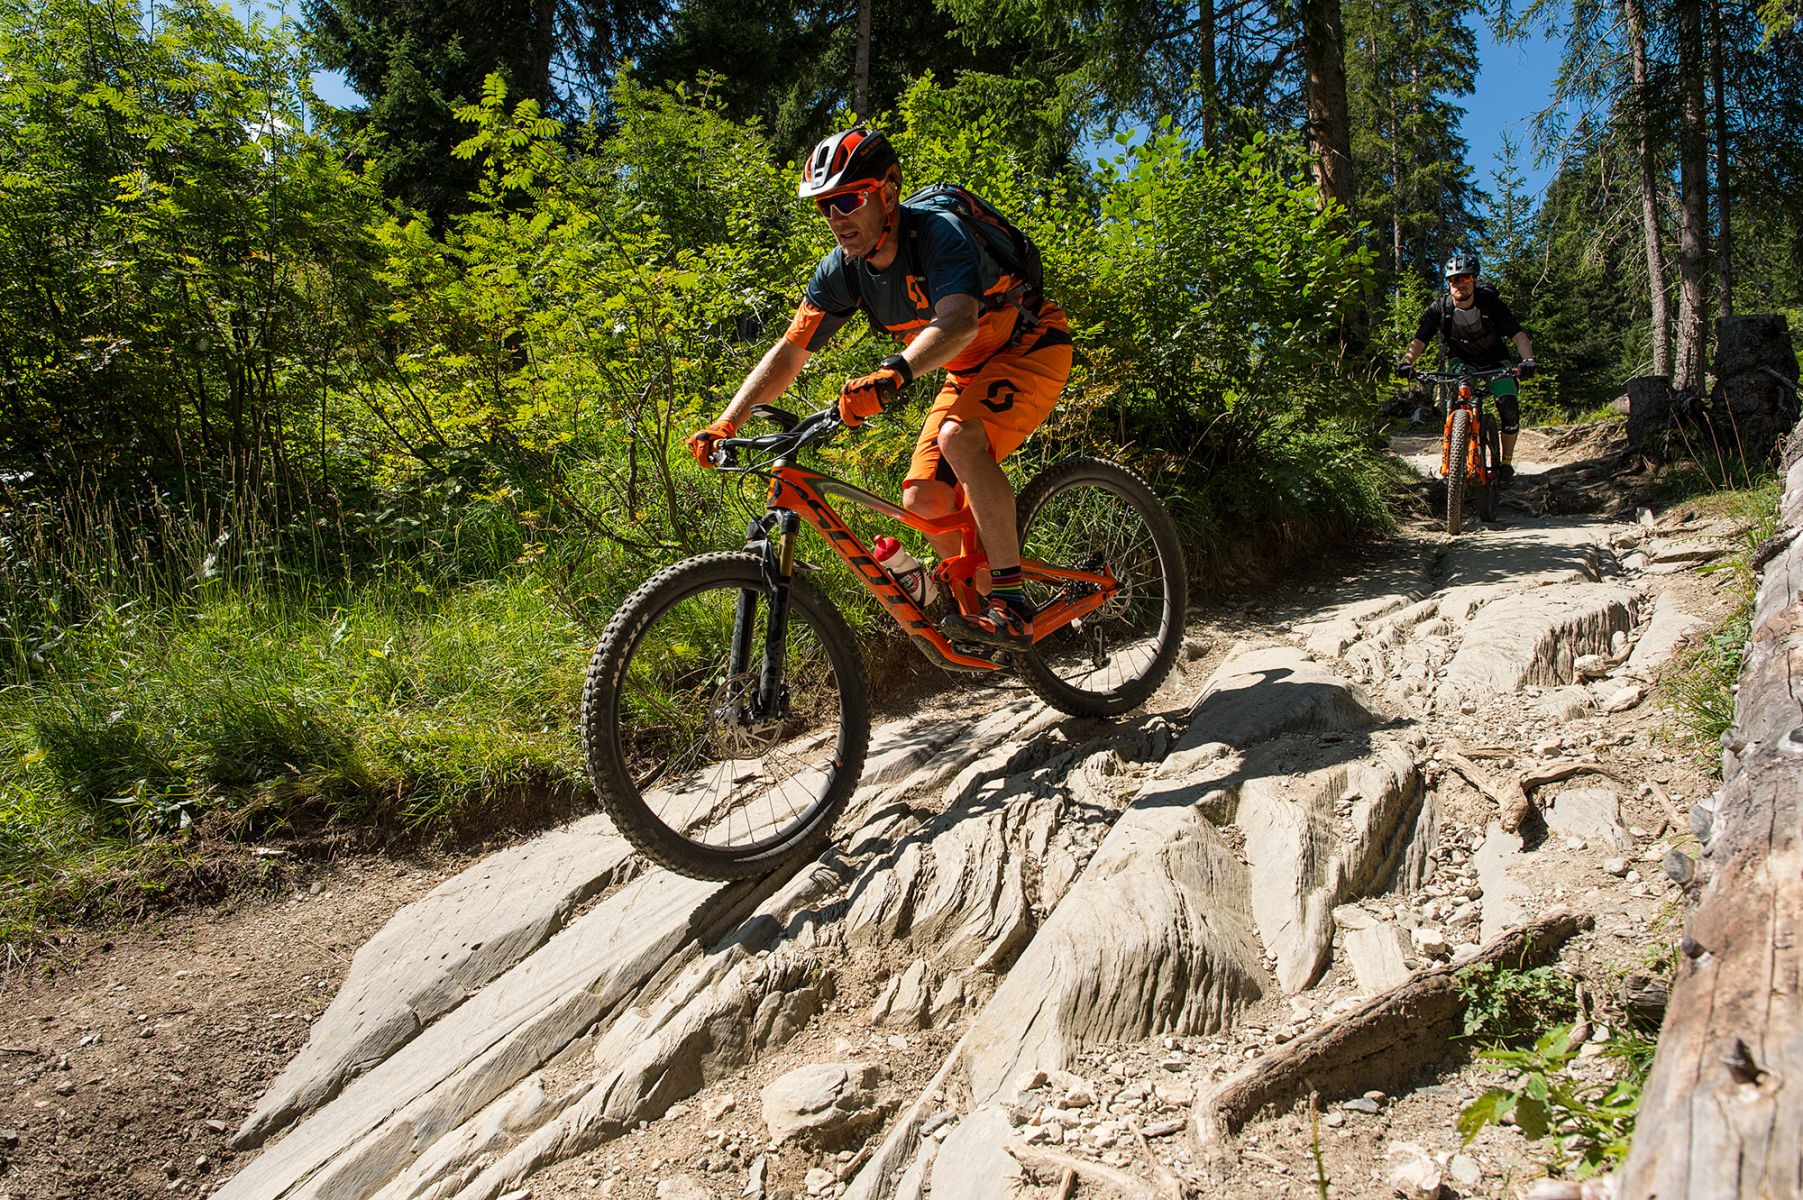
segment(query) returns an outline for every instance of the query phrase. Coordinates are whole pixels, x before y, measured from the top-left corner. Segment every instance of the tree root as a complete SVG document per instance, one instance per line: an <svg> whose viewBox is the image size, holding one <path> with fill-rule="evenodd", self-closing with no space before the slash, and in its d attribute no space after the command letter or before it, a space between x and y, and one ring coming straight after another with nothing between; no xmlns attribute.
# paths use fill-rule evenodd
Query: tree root
<svg viewBox="0 0 1803 1200"><path fill-rule="evenodd" d="M1418 972L1403 983L1295 1039L1198 1097L1191 1114L1198 1145L1205 1149L1221 1143L1267 1105L1289 1104L1313 1091L1329 1096L1353 1093L1402 1077L1444 1053L1448 1039L1458 1032L1462 1007L1456 973L1467 966L1482 964L1517 967L1548 958L1569 937L1595 923L1591 915L1556 910L1501 934L1470 960Z"/></svg>

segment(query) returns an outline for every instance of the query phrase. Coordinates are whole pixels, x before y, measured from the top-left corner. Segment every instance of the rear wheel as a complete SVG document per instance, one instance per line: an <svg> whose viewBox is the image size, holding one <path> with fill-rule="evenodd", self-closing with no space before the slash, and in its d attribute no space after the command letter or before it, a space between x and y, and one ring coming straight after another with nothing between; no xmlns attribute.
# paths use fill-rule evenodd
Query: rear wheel
<svg viewBox="0 0 1803 1200"><path fill-rule="evenodd" d="M1480 453L1485 466L1485 480L1477 486L1475 497L1480 518L1486 522L1496 522L1501 482L1499 473L1500 455L1500 445L1496 423L1492 416L1486 412L1480 420Z"/></svg>
<svg viewBox="0 0 1803 1200"><path fill-rule="evenodd" d="M1093 458L1071 458L1055 464L1031 481L1019 497L1018 510L1023 560L1090 572L1108 569L1121 586L1110 602L1037 641L1032 651L1016 656L1017 666L1030 687L1051 706L1077 716L1109 716L1128 711L1148 698L1170 671L1181 646L1187 595L1185 567L1176 526L1160 500L1138 476L1120 465ZM1025 581L1029 599L1037 609L1054 601L1069 584L1029 576Z"/></svg>
<svg viewBox="0 0 1803 1200"><path fill-rule="evenodd" d="M859 780L868 745L869 715L864 676L851 631L821 593L802 577L791 580L780 683L766 706L759 698L772 596L759 556L741 552L704 555L659 571L627 599L606 627L587 670L581 725L588 768L602 804L620 832L649 857L674 871L701 878L729 879L759 875L813 851L826 837Z"/></svg>
<svg viewBox="0 0 1803 1200"><path fill-rule="evenodd" d="M1451 417L1448 435L1447 503L1445 525L1447 534L1456 536L1460 531L1462 523L1462 511L1467 482L1468 457L1471 432L1469 410L1459 409Z"/></svg>

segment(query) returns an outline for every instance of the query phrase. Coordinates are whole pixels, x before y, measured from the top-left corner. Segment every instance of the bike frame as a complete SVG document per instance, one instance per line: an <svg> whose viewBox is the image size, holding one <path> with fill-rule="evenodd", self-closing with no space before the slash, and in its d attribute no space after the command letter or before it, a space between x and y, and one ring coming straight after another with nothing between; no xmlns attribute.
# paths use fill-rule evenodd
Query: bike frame
<svg viewBox="0 0 1803 1200"><path fill-rule="evenodd" d="M1442 460L1440 469L1442 478L1448 476L1453 450L1451 443L1453 414L1462 408L1471 414L1467 445L1464 449L1467 465L1467 478L1483 486L1493 481L1493 474L1484 461L1483 446L1483 412L1482 401L1474 387L1476 383L1488 384L1491 380L1514 375L1513 368L1465 373L1424 372L1418 378L1439 385L1452 385L1455 389L1447 404L1442 436Z"/></svg>
<svg viewBox="0 0 1803 1200"><path fill-rule="evenodd" d="M995 659L958 650L928 619L922 606L885 570L829 503L828 496L850 501L929 536L958 534L962 552L941 562L933 572L967 615L979 611L981 598L973 582L976 572L987 565L968 506L938 520L924 519L864 489L791 462L779 461L772 472L765 516L753 521L746 549L763 550L770 579L784 599L793 568L795 539L801 520L813 527L902 629L934 659L948 668L989 672L1003 665ZM1033 615L1036 642L1108 603L1121 586L1109 570L1086 572L1023 559L1022 579L1064 584L1058 596Z"/></svg>
<svg viewBox="0 0 1803 1200"><path fill-rule="evenodd" d="M1482 404L1468 378L1462 378L1455 397L1447 404L1443 428L1441 473L1443 478L1448 476L1452 452L1452 430L1453 414L1462 409L1471 413L1465 450L1468 478L1479 484L1487 484L1490 478L1482 451Z"/></svg>

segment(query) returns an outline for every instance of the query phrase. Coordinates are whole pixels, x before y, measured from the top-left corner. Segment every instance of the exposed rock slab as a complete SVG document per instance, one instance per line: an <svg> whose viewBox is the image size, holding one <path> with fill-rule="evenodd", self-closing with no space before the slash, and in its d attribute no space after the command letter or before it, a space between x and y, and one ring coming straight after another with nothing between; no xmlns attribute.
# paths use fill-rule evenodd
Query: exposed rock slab
<svg viewBox="0 0 1803 1200"><path fill-rule="evenodd" d="M1608 655L1614 633L1634 627L1639 598L1631 590L1606 584L1549 585L1489 602L1472 620L1446 672L1446 684L1460 692L1483 695L1516 692L1530 684L1552 687L1574 683L1574 660L1586 654Z"/></svg>
<svg viewBox="0 0 1803 1200"><path fill-rule="evenodd" d="M1708 622L1683 610L1669 593L1661 593L1654 601L1652 614L1627 660L1626 669L1649 679L1672 660L1687 640L1707 628Z"/></svg>
<svg viewBox="0 0 1803 1200"><path fill-rule="evenodd" d="M1488 942L1504 930L1525 920L1527 915L1522 903L1527 893L1525 885L1516 877L1514 870L1525 863L1519 834L1505 831L1499 821L1491 820L1473 855L1473 863L1483 895L1482 917L1480 929L1482 941Z"/></svg>
<svg viewBox="0 0 1803 1200"><path fill-rule="evenodd" d="M1311 731L1342 734L1369 728L1377 719L1360 690L1288 646L1237 649L1217 668L1192 711L1195 715L1177 747L1111 830L1085 872L1044 925L963 1039L963 1066L975 1105L997 1098L1026 1071L1063 1069L1076 1051L1092 1043L1164 1032L1195 1033L1216 1029L1263 991L1247 871L1204 813L1233 812L1246 768L1233 747L1250 747L1286 732Z"/></svg>
<svg viewBox="0 0 1803 1200"><path fill-rule="evenodd" d="M1512 591L1552 584L1592 582L1602 579L1603 553L1610 532L1606 525L1526 519L1501 530L1488 530L1483 538L1458 539L1448 548L1442 577L1446 589L1499 584Z"/></svg>
<svg viewBox="0 0 1803 1200"><path fill-rule="evenodd" d="M1006 1114L998 1106L986 1106L966 1117L945 1139L935 1159L930 1178L932 1200L1009 1200L1019 1194L1023 1173L1019 1165L1002 1147L1016 1137Z"/></svg>
<svg viewBox="0 0 1803 1200"><path fill-rule="evenodd" d="M553 1056L668 962L674 952L718 918L721 904L744 890L657 872L632 882L553 937L544 946L349 1085L337 1099L296 1126L214 1194L227 1200L275 1200L288 1197L368 1195L413 1159L434 1133L466 1120Z"/></svg>
<svg viewBox="0 0 1803 1200"><path fill-rule="evenodd" d="M1325 969L1331 953L1334 906L1373 890L1393 872L1413 828L1424 790L1410 750L1390 735L1320 742L1308 735L1288 735L1260 746L1245 757L1233 821L1243 833L1250 871L1252 911L1265 946L1275 959L1279 985L1291 995L1311 985Z"/></svg>
<svg viewBox="0 0 1803 1200"><path fill-rule="evenodd" d="M543 945L561 927L573 909L632 870L630 845L598 814L487 857L401 910L356 953L342 988L312 1028L309 1041L267 1091L235 1137L238 1147L251 1147L337 1094L347 1081L390 1054L472 993Z"/></svg>
<svg viewBox="0 0 1803 1200"><path fill-rule="evenodd" d="M771 1143L779 1144L796 1138L825 1149L836 1149L857 1140L881 1115L876 1103L875 1090L883 1075L881 1065L865 1061L811 1064L786 1073L766 1085L762 1092L762 1115Z"/></svg>
<svg viewBox="0 0 1803 1200"><path fill-rule="evenodd" d="M1401 929L1392 922L1375 922L1367 927L1347 930L1342 935L1346 957L1362 994L1369 996L1389 990L1407 979L1409 972L1406 962L1406 944Z"/></svg>
<svg viewBox="0 0 1803 1200"><path fill-rule="evenodd" d="M1615 789L1606 787L1566 788L1554 795L1544 808L1545 821L1550 832L1563 836L1581 838L1589 842L1619 850L1630 850L1634 844L1622 824L1620 795Z"/></svg>

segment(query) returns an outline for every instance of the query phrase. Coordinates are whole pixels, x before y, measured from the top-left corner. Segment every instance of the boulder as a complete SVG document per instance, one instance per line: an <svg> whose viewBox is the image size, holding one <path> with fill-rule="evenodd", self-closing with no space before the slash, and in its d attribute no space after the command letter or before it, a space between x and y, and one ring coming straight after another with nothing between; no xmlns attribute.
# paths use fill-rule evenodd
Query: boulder
<svg viewBox="0 0 1803 1200"><path fill-rule="evenodd" d="M881 1065L864 1062L837 1062L808 1065L786 1073L765 1086L762 1092L762 1116L772 1144L795 1140L822 1149L838 1149L858 1144L886 1115L874 1092L884 1076Z"/></svg>
<svg viewBox="0 0 1803 1200"><path fill-rule="evenodd" d="M1622 826L1620 793L1610 787L1577 787L1566 789L1554 795L1543 811L1548 831L1563 836L1580 838L1592 843L1619 850L1627 850L1633 848L1633 840Z"/></svg>

